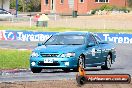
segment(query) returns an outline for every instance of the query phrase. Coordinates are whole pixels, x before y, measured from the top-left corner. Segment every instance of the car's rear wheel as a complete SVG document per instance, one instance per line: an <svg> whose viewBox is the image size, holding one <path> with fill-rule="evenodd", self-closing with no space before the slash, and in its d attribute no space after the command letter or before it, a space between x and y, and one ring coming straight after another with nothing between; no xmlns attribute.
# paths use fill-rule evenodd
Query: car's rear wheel
<svg viewBox="0 0 132 88"><path fill-rule="evenodd" d="M39 73L43 70L40 68L31 68L31 71L34 73Z"/></svg>
<svg viewBox="0 0 132 88"><path fill-rule="evenodd" d="M105 62L105 65L104 65L100 67L104 70L107 70L111 69L112 64L111 66L111 59L112 61L111 55L108 55Z"/></svg>
<svg viewBox="0 0 132 88"><path fill-rule="evenodd" d="M78 71L80 64L84 69L85 67L85 60L84 56L80 55L82 56L79 56L77 68L74 68L73 71Z"/></svg>

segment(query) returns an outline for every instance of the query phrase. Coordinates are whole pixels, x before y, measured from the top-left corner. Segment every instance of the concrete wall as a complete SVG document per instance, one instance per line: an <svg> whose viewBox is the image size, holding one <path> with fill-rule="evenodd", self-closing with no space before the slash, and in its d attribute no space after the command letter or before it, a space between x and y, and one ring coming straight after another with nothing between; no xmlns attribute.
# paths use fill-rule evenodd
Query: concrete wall
<svg viewBox="0 0 132 88"><path fill-rule="evenodd" d="M2 8L8 11L10 7L10 0L0 0L0 8Z"/></svg>

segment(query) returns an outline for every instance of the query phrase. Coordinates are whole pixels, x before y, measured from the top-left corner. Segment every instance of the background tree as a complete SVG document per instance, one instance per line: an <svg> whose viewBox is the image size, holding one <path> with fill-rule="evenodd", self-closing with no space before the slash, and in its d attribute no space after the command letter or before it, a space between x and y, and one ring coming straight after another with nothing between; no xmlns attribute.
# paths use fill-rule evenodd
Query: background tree
<svg viewBox="0 0 132 88"><path fill-rule="evenodd" d="M31 10L31 11L36 12L40 11L41 9L41 0L31 0L30 4Z"/></svg>
<svg viewBox="0 0 132 88"><path fill-rule="evenodd" d="M18 0L18 11L23 12L31 12L29 11L34 12L40 12L41 8L41 0ZM16 9L16 0L10 0L10 8L12 9Z"/></svg>
<svg viewBox="0 0 132 88"><path fill-rule="evenodd" d="M132 9L132 0L128 0L128 4L130 8L131 7Z"/></svg>

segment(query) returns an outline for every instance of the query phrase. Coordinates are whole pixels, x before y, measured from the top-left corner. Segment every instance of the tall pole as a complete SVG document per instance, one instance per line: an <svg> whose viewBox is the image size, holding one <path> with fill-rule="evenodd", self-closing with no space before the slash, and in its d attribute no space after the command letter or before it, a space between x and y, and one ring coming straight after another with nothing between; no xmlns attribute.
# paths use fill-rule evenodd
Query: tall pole
<svg viewBox="0 0 132 88"><path fill-rule="evenodd" d="M16 18L18 15L18 0L16 0Z"/></svg>
<svg viewBox="0 0 132 88"><path fill-rule="evenodd" d="M3 0L2 1L2 10L3 8Z"/></svg>

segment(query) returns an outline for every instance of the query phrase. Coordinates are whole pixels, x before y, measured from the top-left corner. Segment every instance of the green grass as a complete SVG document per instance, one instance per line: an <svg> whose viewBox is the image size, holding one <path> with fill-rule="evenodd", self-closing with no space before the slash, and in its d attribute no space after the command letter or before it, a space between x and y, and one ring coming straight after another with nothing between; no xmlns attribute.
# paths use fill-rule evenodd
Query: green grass
<svg viewBox="0 0 132 88"><path fill-rule="evenodd" d="M95 32L103 32L116 33L132 33L132 29L86 29L72 28L66 28L62 27L64 28L59 27L55 28L51 28L37 27L36 26L30 27L21 27L15 26L17 27L13 26L9 27L10 26L6 27L8 26L0 26L0 30L16 30L20 31L18 30L32 31L39 31L52 32L57 32L70 31L82 31Z"/></svg>
<svg viewBox="0 0 132 88"><path fill-rule="evenodd" d="M29 50L25 51L15 50L0 49L0 69L14 69L18 68L16 69L23 68L29 68L29 59L31 51L27 51Z"/></svg>

